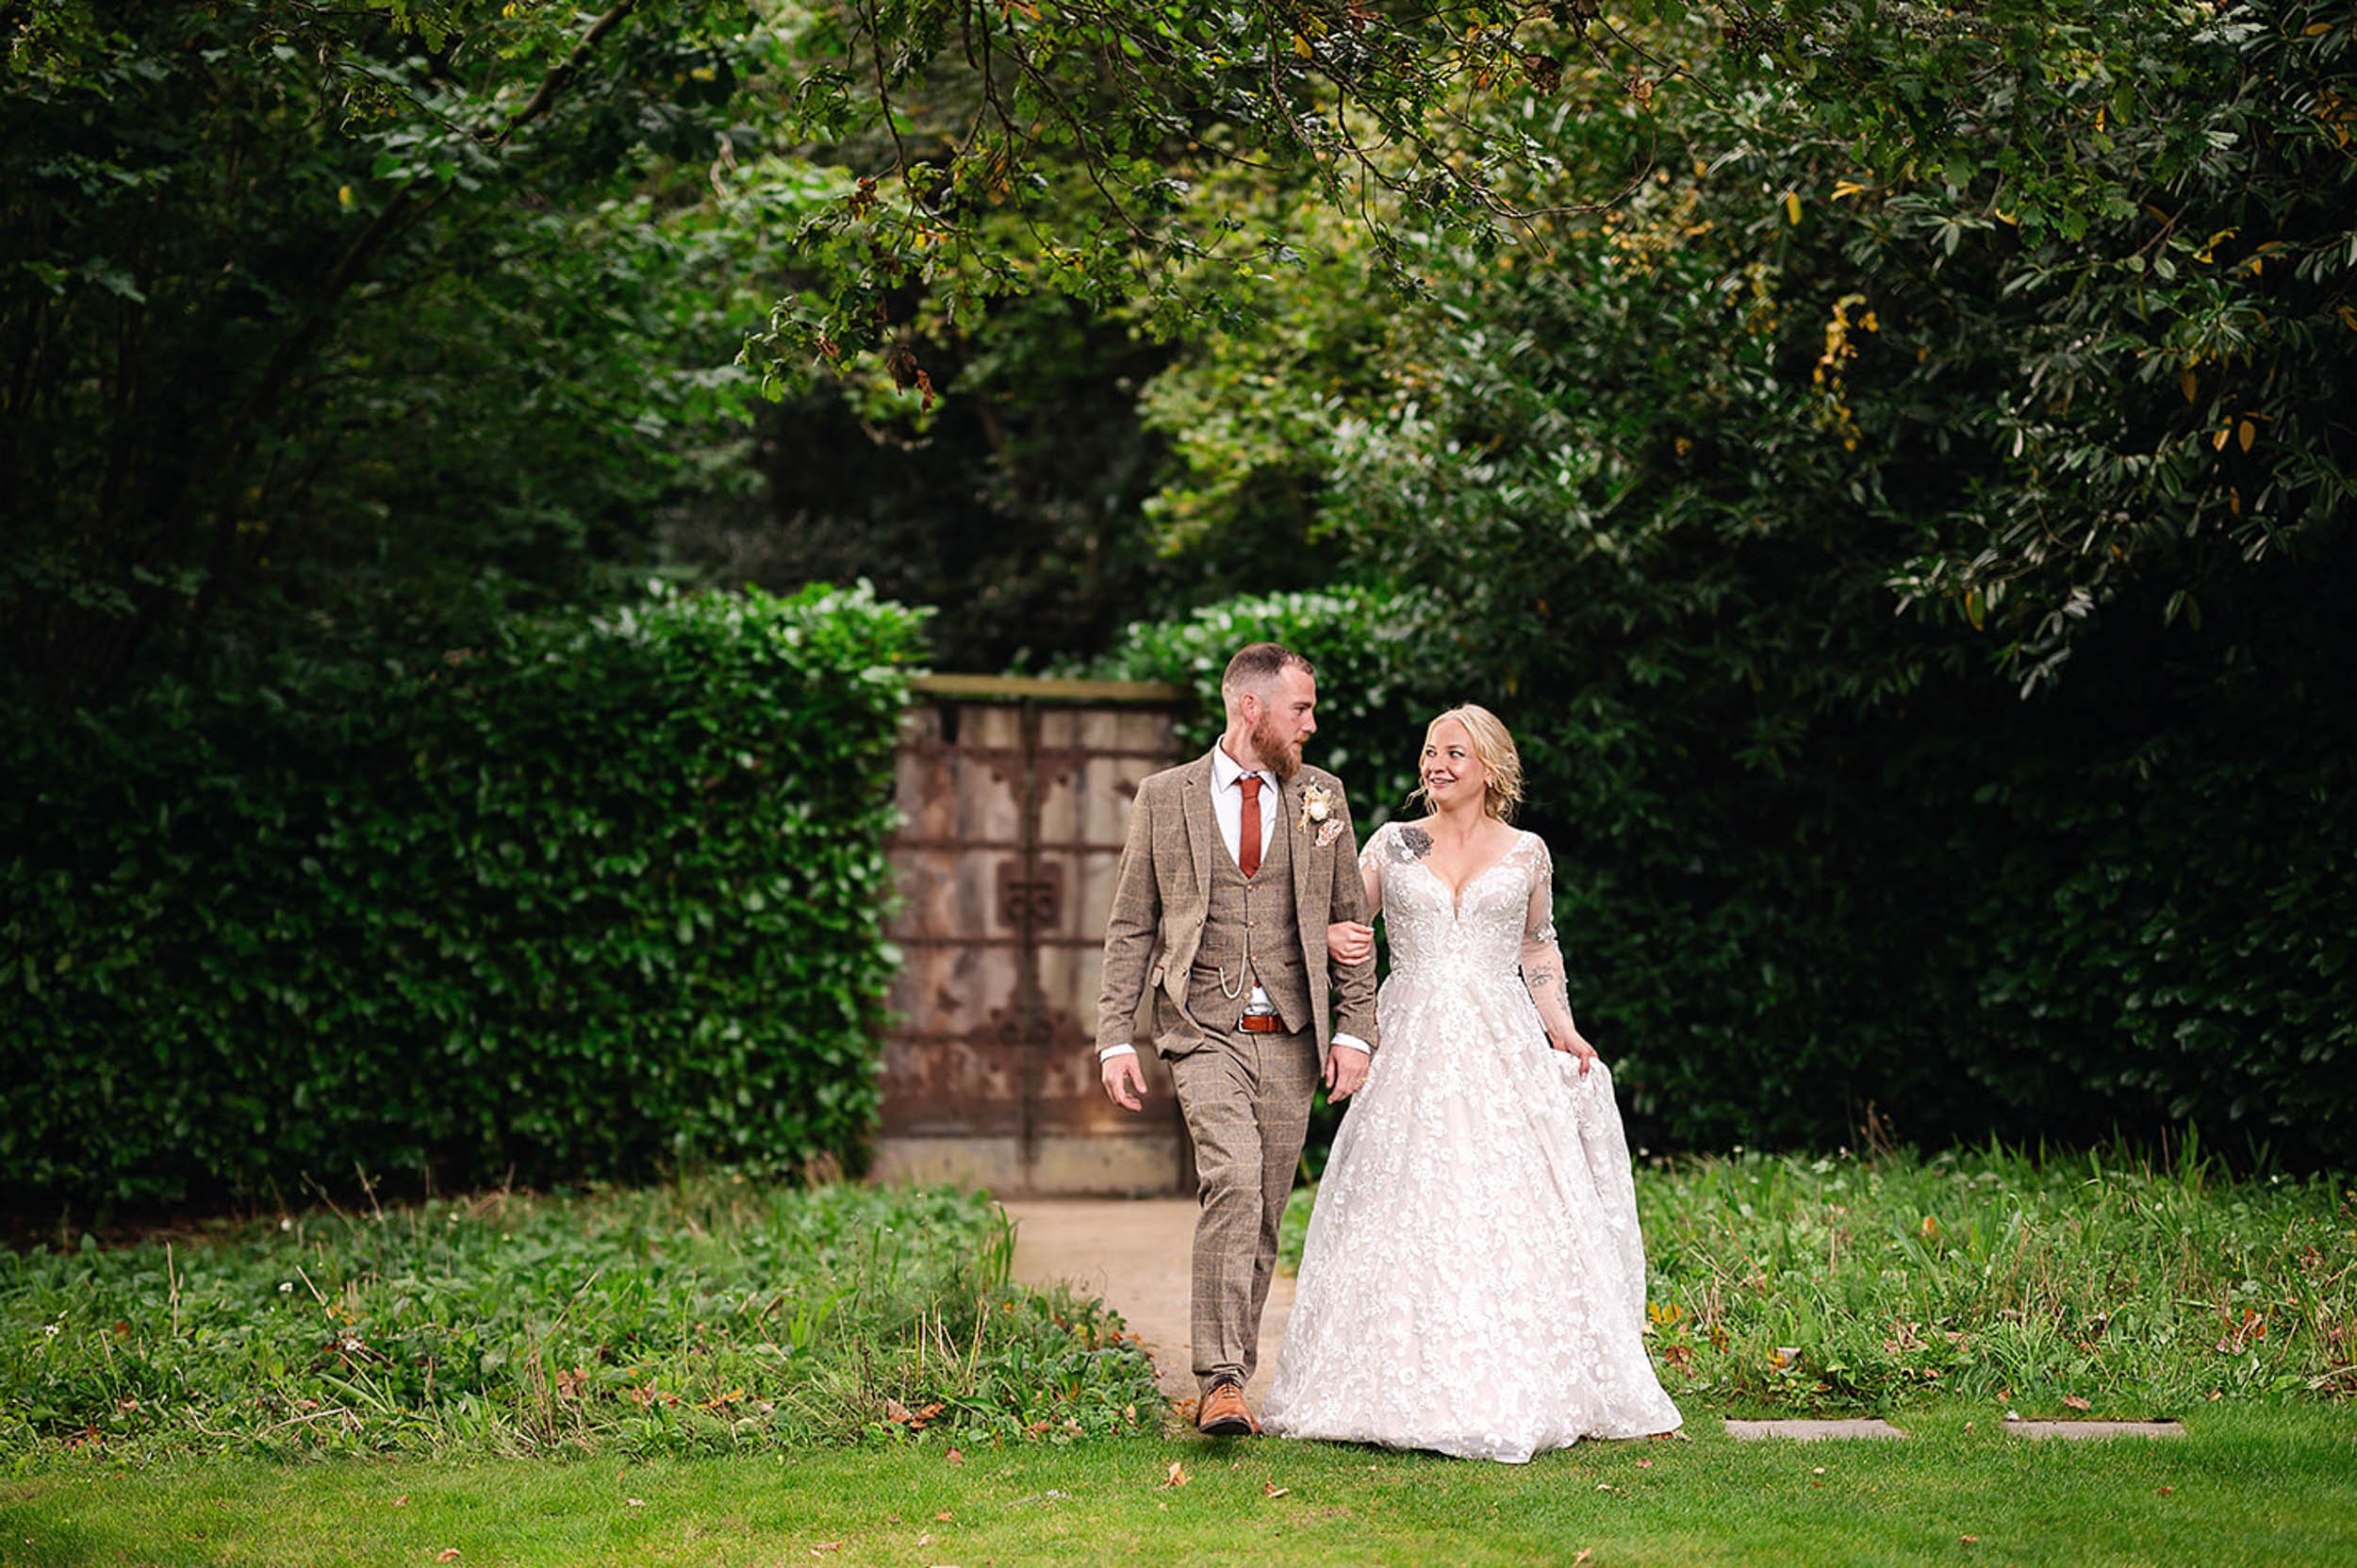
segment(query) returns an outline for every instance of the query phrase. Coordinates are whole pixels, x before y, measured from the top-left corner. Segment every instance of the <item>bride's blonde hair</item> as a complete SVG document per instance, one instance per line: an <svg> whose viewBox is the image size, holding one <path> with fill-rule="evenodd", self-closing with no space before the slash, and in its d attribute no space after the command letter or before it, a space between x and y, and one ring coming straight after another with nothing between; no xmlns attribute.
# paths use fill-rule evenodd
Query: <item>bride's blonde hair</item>
<svg viewBox="0 0 2357 1568"><path fill-rule="evenodd" d="M1485 812L1508 823L1523 799L1522 771L1517 748L1509 731L1496 716L1479 704L1464 703L1442 712L1428 723L1424 743L1428 747L1439 725L1454 719L1465 728L1471 739L1473 749L1488 773L1485 787ZM1422 769L1419 758L1418 784L1408 799L1411 805L1421 801L1429 805L1427 790L1421 779Z"/></svg>

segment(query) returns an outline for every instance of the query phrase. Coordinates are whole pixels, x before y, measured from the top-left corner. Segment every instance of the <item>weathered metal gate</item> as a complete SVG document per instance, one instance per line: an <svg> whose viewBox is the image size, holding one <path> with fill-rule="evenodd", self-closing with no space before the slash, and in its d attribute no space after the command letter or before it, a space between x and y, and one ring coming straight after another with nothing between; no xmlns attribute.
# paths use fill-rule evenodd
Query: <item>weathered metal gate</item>
<svg viewBox="0 0 2357 1568"><path fill-rule="evenodd" d="M921 682L898 748L898 799L904 819L891 850L903 901L894 931L905 966L893 996L877 1174L881 1179L964 1182L1001 1193L1151 1193L1193 1190L1190 1155L1163 1067L1145 1051L1151 1098L1143 1116L1113 1107L1100 1090L1093 1053L1103 935L1130 801L1142 778L1176 761L1173 722L1178 688L1142 684L936 675Z"/></svg>

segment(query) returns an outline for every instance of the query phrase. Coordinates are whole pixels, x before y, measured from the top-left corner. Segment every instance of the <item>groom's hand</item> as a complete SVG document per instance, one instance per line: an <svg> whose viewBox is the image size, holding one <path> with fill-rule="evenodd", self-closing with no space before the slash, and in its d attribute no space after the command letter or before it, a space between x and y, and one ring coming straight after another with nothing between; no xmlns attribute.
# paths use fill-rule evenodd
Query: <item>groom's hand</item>
<svg viewBox="0 0 2357 1568"><path fill-rule="evenodd" d="M1146 1083L1137 1054L1126 1051L1108 1058L1101 1065L1100 1074L1105 1093L1118 1105L1129 1111L1137 1112L1143 1109Z"/></svg>
<svg viewBox="0 0 2357 1568"><path fill-rule="evenodd" d="M1368 1075L1370 1059L1368 1053L1341 1046L1329 1047L1324 1078L1329 1102L1339 1102L1347 1098L1362 1085Z"/></svg>

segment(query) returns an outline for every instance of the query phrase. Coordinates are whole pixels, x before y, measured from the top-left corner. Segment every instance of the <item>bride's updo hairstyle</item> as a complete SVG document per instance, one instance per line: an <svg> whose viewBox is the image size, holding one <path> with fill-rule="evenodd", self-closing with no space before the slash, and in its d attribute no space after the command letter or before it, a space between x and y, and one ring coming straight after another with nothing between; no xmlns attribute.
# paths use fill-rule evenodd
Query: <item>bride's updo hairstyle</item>
<svg viewBox="0 0 2357 1568"><path fill-rule="evenodd" d="M1429 747L1439 725L1452 719L1462 725L1472 739L1473 750L1487 770L1484 803L1487 814L1508 823L1523 799L1522 773L1518 751L1509 731L1496 716L1479 704L1464 703L1442 712L1428 723L1425 743ZM1429 804L1419 764L1419 783L1409 798L1410 805L1422 800Z"/></svg>

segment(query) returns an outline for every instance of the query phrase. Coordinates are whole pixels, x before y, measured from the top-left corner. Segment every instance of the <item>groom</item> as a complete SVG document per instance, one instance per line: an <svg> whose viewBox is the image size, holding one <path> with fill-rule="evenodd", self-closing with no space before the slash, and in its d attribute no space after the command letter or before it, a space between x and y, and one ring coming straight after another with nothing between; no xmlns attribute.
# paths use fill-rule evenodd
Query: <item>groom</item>
<svg viewBox="0 0 2357 1568"><path fill-rule="evenodd" d="M1145 779L1135 796L1107 930L1098 1013L1099 1072L1108 1096L1129 1111L1141 1110L1146 1084L1129 1031L1150 986L1154 1046L1167 1061L1196 1157L1200 1212L1193 1252L1193 1368L1201 1390L1197 1426L1206 1433L1236 1436L1259 1429L1243 1395L1257 1360L1259 1326L1277 1255L1279 1223L1304 1143L1312 1095L1322 1075L1331 1100L1343 1100L1364 1081L1376 1034L1374 966L1335 966L1331 983L1340 998L1329 1028L1328 922L1365 919L1365 899L1343 786L1332 774L1301 766L1301 745L1315 730L1315 674L1306 658L1272 643L1254 643L1234 654L1221 682L1227 729L1208 756Z"/></svg>

